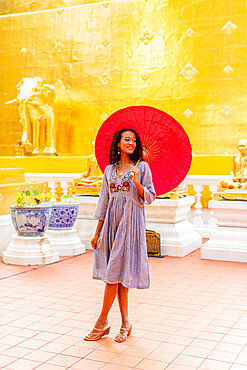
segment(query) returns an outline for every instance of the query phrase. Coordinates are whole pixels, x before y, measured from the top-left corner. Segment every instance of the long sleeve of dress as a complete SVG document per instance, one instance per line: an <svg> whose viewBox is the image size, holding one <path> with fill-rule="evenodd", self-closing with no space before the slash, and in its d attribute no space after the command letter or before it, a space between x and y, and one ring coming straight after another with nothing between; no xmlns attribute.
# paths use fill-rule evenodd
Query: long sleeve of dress
<svg viewBox="0 0 247 370"><path fill-rule="evenodd" d="M149 166L146 162L142 162L142 168L140 169L140 173L141 177L140 182L142 185L144 189L144 198L143 200L140 196L140 200L143 205L145 204L149 205L150 204L155 200L156 196L156 195L152 180L152 174Z"/></svg>
<svg viewBox="0 0 247 370"><path fill-rule="evenodd" d="M106 174L106 170L105 170L99 198L96 209L93 217L99 220L104 220L107 211L109 200L109 191L108 182Z"/></svg>

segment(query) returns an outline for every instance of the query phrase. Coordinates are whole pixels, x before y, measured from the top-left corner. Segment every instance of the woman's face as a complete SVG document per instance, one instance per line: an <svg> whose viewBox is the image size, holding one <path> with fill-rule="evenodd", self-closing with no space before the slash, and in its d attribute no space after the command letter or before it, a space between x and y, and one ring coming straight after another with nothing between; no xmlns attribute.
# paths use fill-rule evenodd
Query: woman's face
<svg viewBox="0 0 247 370"><path fill-rule="evenodd" d="M121 134L121 139L118 145L120 149L120 151L129 155L131 155L134 151L136 147L136 139L135 134L131 131L126 131Z"/></svg>

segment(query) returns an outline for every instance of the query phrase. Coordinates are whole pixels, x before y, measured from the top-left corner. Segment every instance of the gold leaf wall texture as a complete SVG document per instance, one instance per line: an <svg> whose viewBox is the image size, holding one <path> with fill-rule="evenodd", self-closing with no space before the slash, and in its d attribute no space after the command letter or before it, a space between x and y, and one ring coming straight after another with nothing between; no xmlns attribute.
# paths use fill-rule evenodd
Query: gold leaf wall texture
<svg viewBox="0 0 247 370"><path fill-rule="evenodd" d="M247 74L246 36L247 30L246 13L243 0L192 0L188 2L180 0L140 0L136 1L128 0L77 6L60 9L0 17L1 42L0 55L0 107L1 111L0 124L0 155L15 155L14 146L21 136L22 130L15 104L6 106L4 102L16 98L16 86L22 77L40 77L48 84L54 85L56 90L55 112L57 129L56 147L59 154L86 155L90 153L91 143L101 123L114 111L130 105L150 105L163 110L170 114L182 124L191 139L194 154L212 154L235 153L238 139L247 137L247 106L246 102ZM5 3L25 5L25 1L7 2ZM49 4L61 4L61 1L53 2ZM72 0L69 4L76 5Z"/></svg>
<svg viewBox="0 0 247 370"><path fill-rule="evenodd" d="M102 0L0 0L0 15L13 14L27 12L44 10L61 8L64 7L68 7L86 4L97 3L102 2ZM118 0L108 0L109 2Z"/></svg>

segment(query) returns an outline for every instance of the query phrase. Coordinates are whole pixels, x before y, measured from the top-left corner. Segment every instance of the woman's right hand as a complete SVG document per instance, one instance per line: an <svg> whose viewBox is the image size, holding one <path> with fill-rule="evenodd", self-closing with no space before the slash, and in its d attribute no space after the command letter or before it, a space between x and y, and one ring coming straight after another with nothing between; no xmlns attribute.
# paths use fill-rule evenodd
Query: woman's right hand
<svg viewBox="0 0 247 370"><path fill-rule="evenodd" d="M97 247L97 243L99 236L98 235L94 235L94 236L91 241L91 245L93 249L96 249Z"/></svg>

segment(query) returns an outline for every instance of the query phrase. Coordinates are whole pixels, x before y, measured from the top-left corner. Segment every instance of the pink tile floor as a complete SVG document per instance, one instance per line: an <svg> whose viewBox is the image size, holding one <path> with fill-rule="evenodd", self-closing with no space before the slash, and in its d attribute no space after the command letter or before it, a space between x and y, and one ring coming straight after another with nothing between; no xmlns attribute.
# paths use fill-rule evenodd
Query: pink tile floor
<svg viewBox="0 0 247 370"><path fill-rule="evenodd" d="M157 370L161 369L176 370L204 369L221 370L229 369L236 370L247 369L247 264L201 260L199 250L184 258L149 258L151 277L151 288L147 290L130 290L130 317L133 324L133 332L126 342L121 344L115 343L113 339L119 330L120 320L117 304L113 306L109 319L111 326L111 334L97 342L87 342L82 339L92 327L99 311L104 283L91 279L93 252L88 250L84 255L60 259L59 263L45 266L25 267L6 265L0 262L0 369L27 370L31 369L48 370L76 369L81 370L101 369L108 370L143 369Z"/></svg>

